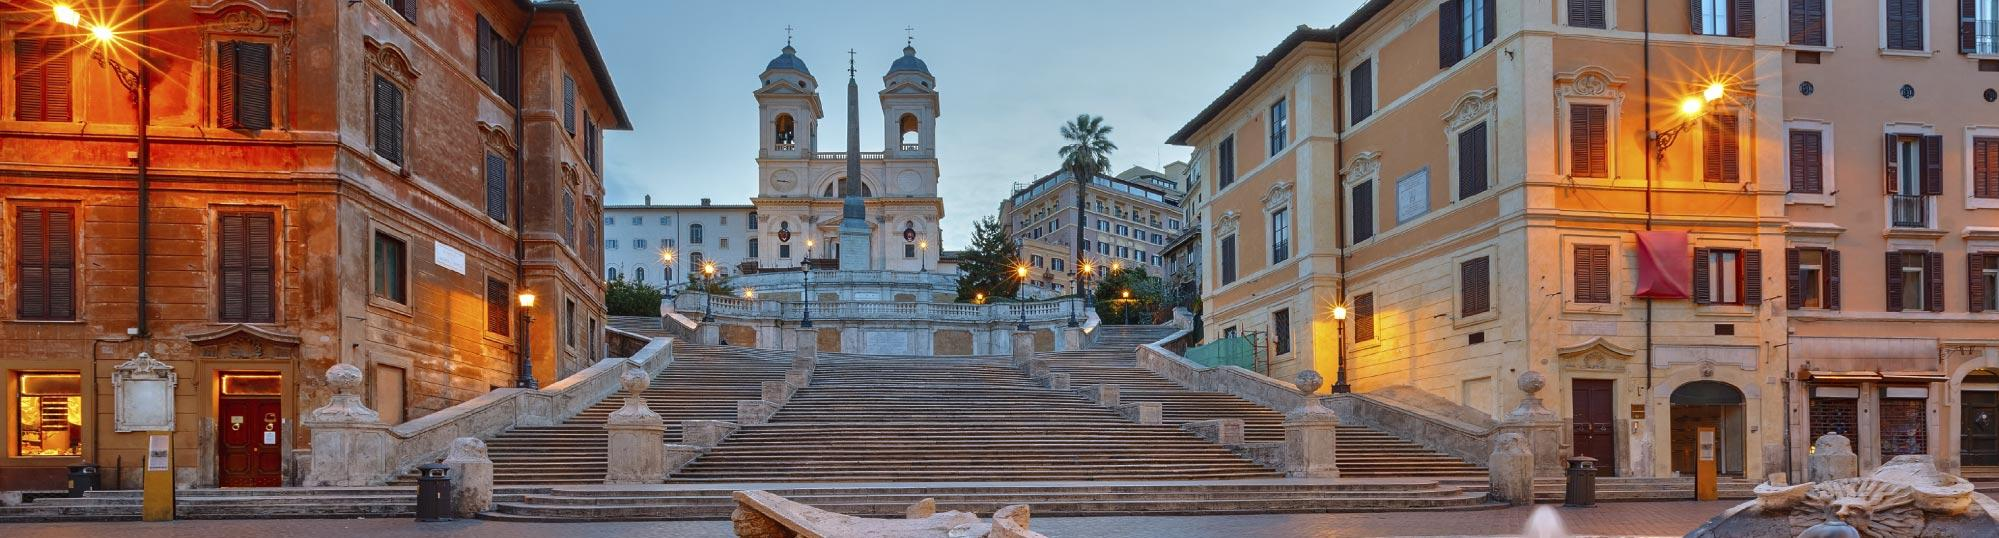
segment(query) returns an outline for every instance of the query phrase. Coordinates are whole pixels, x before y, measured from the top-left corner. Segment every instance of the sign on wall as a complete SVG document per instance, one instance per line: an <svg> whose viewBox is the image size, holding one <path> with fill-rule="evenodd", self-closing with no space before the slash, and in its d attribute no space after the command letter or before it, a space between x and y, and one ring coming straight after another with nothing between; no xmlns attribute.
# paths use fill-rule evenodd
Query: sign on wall
<svg viewBox="0 0 1999 538"><path fill-rule="evenodd" d="M1428 208L1429 180L1429 169L1425 167L1398 180L1396 184L1397 216L1397 224L1405 223L1427 212Z"/></svg>
<svg viewBox="0 0 1999 538"><path fill-rule="evenodd" d="M466 273L466 260L464 252L460 251L441 242L434 242L434 261L438 265L462 275Z"/></svg>

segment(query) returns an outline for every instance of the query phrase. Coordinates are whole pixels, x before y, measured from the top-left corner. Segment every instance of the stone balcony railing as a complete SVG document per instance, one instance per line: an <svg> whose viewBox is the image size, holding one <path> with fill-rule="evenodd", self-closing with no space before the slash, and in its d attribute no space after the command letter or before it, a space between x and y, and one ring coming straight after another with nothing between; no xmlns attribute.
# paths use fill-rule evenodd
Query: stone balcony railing
<svg viewBox="0 0 1999 538"><path fill-rule="evenodd" d="M996 303L984 304L878 301L811 301L810 309L813 320L922 320L971 323L1018 321L1025 309L1025 319L1031 324L1068 320L1072 312L1081 320L1086 314L1080 299L1068 298L1059 300L1021 303ZM796 301L783 301L717 296L710 298L707 294L696 291L682 294L673 299L674 309L690 318L712 313L716 317L747 319L778 319L792 321L802 319L807 303Z"/></svg>

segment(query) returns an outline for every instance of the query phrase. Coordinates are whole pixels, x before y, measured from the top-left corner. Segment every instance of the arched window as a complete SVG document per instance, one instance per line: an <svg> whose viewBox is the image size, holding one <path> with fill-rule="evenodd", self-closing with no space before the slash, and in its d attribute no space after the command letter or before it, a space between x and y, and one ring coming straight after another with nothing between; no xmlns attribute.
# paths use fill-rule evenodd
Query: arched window
<svg viewBox="0 0 1999 538"><path fill-rule="evenodd" d="M698 271L704 260L704 255L700 252L692 252L689 257L691 270Z"/></svg>
<svg viewBox="0 0 1999 538"><path fill-rule="evenodd" d="M643 267L634 268L633 277L634 281L640 283L645 283L645 272Z"/></svg>
<svg viewBox="0 0 1999 538"><path fill-rule="evenodd" d="M913 150L920 148L919 120L912 114L905 114L899 119L900 141L903 150Z"/></svg>
<svg viewBox="0 0 1999 538"><path fill-rule="evenodd" d="M846 178L842 178L824 188L822 197L835 197L844 196L846 185ZM864 182L861 184L862 196L867 197L873 197L872 188Z"/></svg>
<svg viewBox="0 0 1999 538"><path fill-rule="evenodd" d="M662 277L664 284L671 285L673 281L673 268L670 266L664 266L662 269Z"/></svg>
<svg viewBox="0 0 1999 538"><path fill-rule="evenodd" d="M688 228L689 244L703 244L704 229L703 225L699 224L691 224Z"/></svg>
<svg viewBox="0 0 1999 538"><path fill-rule="evenodd" d="M773 123L775 144L778 149L792 149L795 145L795 123L791 115L782 113L775 118Z"/></svg>
<svg viewBox="0 0 1999 538"><path fill-rule="evenodd" d="M607 267L606 270L607 271L606 276L607 280L618 280L618 270L614 267Z"/></svg>

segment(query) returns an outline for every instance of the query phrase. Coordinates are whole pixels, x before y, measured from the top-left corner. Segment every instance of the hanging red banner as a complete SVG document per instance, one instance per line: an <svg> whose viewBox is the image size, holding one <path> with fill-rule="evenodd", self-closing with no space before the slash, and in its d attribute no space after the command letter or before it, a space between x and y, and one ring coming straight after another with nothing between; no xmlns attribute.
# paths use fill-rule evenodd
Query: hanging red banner
<svg viewBox="0 0 1999 538"><path fill-rule="evenodd" d="M1691 263L1688 235L1686 231L1637 231L1637 280L1634 297L1657 299L1686 299L1690 297Z"/></svg>

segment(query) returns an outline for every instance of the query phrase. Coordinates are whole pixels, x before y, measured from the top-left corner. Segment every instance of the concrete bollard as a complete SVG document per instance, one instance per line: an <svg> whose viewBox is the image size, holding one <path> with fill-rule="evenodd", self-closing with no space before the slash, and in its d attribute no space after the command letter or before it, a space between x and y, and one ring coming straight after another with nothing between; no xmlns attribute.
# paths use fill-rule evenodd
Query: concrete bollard
<svg viewBox="0 0 1999 538"><path fill-rule="evenodd" d="M778 403L762 400L738 400L737 405L737 412L738 418L737 423L743 426L760 425L767 423L770 417L778 411L780 407Z"/></svg>
<svg viewBox="0 0 1999 538"><path fill-rule="evenodd" d="M479 438L465 437L454 440L445 459L441 463L451 468L450 473L455 478L452 484L453 507L457 518L474 518L477 514L490 510L493 503L493 464L488 455L487 445Z"/></svg>
<svg viewBox="0 0 1999 538"><path fill-rule="evenodd" d="M1502 433L1494 437L1493 448L1488 462L1489 476L1489 496L1496 500L1517 506L1534 504L1534 485L1535 457L1530 448L1525 435L1518 433Z"/></svg>
<svg viewBox="0 0 1999 538"><path fill-rule="evenodd" d="M683 420L682 425L682 444L700 447L715 447L735 431L739 429L738 425L732 422L711 420Z"/></svg>

